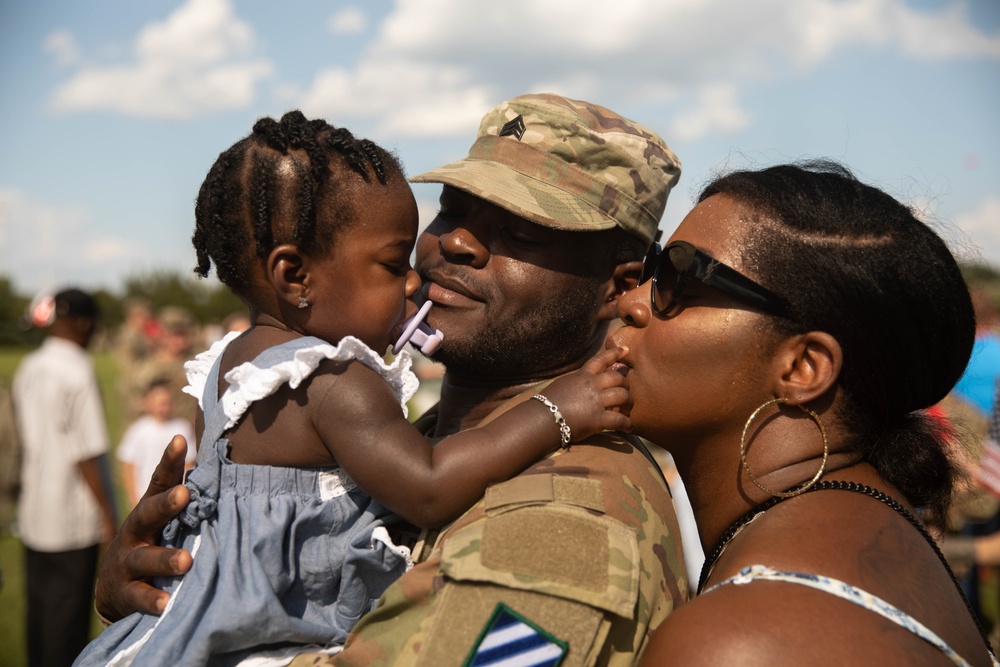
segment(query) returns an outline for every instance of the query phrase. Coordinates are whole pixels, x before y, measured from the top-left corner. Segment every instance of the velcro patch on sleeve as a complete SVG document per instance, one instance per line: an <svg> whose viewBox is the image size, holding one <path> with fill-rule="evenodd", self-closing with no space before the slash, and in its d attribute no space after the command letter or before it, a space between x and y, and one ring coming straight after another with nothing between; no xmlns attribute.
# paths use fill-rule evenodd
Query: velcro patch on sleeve
<svg viewBox="0 0 1000 667"><path fill-rule="evenodd" d="M558 667L567 653L568 644L552 635L503 604L499 602L465 661L462 667L485 667L493 665L503 665L503 667Z"/></svg>
<svg viewBox="0 0 1000 667"><path fill-rule="evenodd" d="M456 531L443 546L441 572L454 580L488 582L511 588L532 591L585 603L627 618L633 618L639 585L639 550L635 530L608 517L595 515L576 507L549 504L523 507L492 516Z"/></svg>
<svg viewBox="0 0 1000 667"><path fill-rule="evenodd" d="M557 475L523 475L487 488L485 499L486 514L495 514L499 510L517 505L557 502L581 507L595 512L604 513L604 495L602 482L596 480Z"/></svg>

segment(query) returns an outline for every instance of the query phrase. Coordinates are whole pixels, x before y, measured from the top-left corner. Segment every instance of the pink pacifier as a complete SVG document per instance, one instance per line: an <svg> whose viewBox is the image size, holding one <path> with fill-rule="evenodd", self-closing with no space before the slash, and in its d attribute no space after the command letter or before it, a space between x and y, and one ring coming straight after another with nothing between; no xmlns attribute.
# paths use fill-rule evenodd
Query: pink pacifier
<svg viewBox="0 0 1000 667"><path fill-rule="evenodd" d="M423 321L432 306L432 302L428 299L421 307L416 314L406 322L403 332L392 349L393 354L398 354L405 344L409 342L418 347L423 354L429 356L433 355L440 345L444 337L442 332L431 327Z"/></svg>

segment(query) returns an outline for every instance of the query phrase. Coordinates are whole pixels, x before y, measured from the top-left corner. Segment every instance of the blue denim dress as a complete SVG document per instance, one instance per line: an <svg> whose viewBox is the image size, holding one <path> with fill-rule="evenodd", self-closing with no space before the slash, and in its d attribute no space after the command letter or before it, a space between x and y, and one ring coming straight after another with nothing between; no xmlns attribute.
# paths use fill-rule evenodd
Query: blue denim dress
<svg viewBox="0 0 1000 667"><path fill-rule="evenodd" d="M263 352L256 360L227 374L230 385L222 400L217 400L218 364L223 345L208 352L213 367L205 380L202 405L207 421L196 465L185 482L191 493L191 503L164 531L164 546L181 546L193 553L193 567L186 575L155 582L172 596L162 616L135 613L109 627L77 658L76 665L234 665L253 653L256 664L283 664L287 659L270 662L264 656L293 654L308 645L341 645L357 620L409 565L409 553L391 543L384 527L396 518L358 487L339 469L302 469L236 464L228 458L228 443L222 436L261 392L271 393L284 382L296 387L325 358L353 358L373 368L389 381L404 405L416 387L408 357L398 358L390 367L360 341L348 338L335 347L315 338L301 338Z"/></svg>

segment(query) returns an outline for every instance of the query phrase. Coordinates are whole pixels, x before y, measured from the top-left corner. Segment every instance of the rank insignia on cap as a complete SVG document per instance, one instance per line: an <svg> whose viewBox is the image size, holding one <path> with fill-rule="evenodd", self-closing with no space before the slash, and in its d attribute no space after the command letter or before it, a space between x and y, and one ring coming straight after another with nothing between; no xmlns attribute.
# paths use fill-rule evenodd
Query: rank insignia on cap
<svg viewBox="0 0 1000 667"><path fill-rule="evenodd" d="M557 667L562 661L568 650L568 644L552 635L503 604L499 602L464 663L462 667L486 667L492 665L503 665L503 667Z"/></svg>
<svg viewBox="0 0 1000 667"><path fill-rule="evenodd" d="M504 124L499 133L498 137L513 136L520 141L525 131L525 127L522 116L518 114L518 116Z"/></svg>

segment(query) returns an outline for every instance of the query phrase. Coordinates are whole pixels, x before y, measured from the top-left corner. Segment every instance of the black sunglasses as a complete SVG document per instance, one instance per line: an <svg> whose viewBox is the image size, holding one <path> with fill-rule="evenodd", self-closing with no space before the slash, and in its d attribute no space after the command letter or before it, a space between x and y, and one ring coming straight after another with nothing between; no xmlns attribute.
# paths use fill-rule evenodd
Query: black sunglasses
<svg viewBox="0 0 1000 667"><path fill-rule="evenodd" d="M644 283L651 278L651 302L654 312L661 316L676 314L688 278L697 280L742 302L774 315L784 315L786 308L782 299L737 271L704 253L685 241L674 241L661 250L659 243L652 243L644 260L640 284Z"/></svg>

